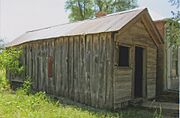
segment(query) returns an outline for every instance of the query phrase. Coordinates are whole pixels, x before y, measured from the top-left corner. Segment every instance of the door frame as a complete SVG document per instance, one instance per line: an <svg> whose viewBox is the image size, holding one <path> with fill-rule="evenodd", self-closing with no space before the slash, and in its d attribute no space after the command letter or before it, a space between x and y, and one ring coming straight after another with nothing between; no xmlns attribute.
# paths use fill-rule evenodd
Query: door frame
<svg viewBox="0 0 180 118"><path fill-rule="evenodd" d="M147 48L148 47L144 46L138 44L135 44L133 48L133 72L132 76L133 74L132 81L132 98L135 99L136 98L135 95L135 51L136 47L144 48L143 49L143 70L142 85L142 98L146 99L147 97Z"/></svg>

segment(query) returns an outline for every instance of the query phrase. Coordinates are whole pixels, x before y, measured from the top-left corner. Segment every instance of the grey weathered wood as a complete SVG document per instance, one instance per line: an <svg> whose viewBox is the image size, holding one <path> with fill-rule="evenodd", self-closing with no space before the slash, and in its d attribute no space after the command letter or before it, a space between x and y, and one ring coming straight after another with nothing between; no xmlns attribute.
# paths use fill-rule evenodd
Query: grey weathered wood
<svg viewBox="0 0 180 118"><path fill-rule="evenodd" d="M35 58L34 62L34 66L35 70L34 68L35 73L34 76L35 90L37 90L38 87L37 82L38 81L37 78L38 80L37 75L37 61L38 57L37 52L38 51L37 48L37 44L35 44L34 52L35 56L34 58Z"/></svg>
<svg viewBox="0 0 180 118"><path fill-rule="evenodd" d="M74 68L73 63L74 59L73 61L74 56L73 49L74 45L74 41L73 37L70 37L69 40L69 53L68 51L69 57L68 56L69 62L69 72L68 70L69 78L69 95L72 100L74 97L74 75L73 77Z"/></svg>
<svg viewBox="0 0 180 118"><path fill-rule="evenodd" d="M79 49L78 51L78 45L79 47L78 42L79 38L77 35L74 39L74 53L73 51L74 55L74 58L73 63L74 61L73 65L74 63L74 100L77 101L79 100L79 96L78 81L78 55L79 57L78 53Z"/></svg>
<svg viewBox="0 0 180 118"><path fill-rule="evenodd" d="M135 52L134 54L135 46L139 46L143 47L146 51L146 58L145 62L146 66L145 65L146 71L146 76L145 74L147 81L147 97L149 98L153 96L155 96L155 80L154 82L152 81L156 79L156 68L157 56L156 58L157 53L157 49L156 45L150 36L147 30L144 26L142 22L137 22L127 31L124 32L122 36L122 34L117 34L115 38L116 42L116 45L122 45L129 46L131 49L130 57L131 55L130 62L130 66L127 70L127 68L115 68L118 66L115 66L114 70L114 74L115 84L114 98L115 108L121 107L121 102L129 100L128 98L131 98L132 100L134 93L134 68L135 68L134 64L135 64L134 60L135 56L134 58ZM118 60L116 55L114 61L114 65L116 65ZM146 89L144 87L143 92L144 94ZM114 53L115 54L117 54L116 49ZM142 81L146 82L145 80Z"/></svg>
<svg viewBox="0 0 180 118"><path fill-rule="evenodd" d="M63 43L65 47L64 48L64 56L63 54L64 58L64 81L65 89L64 94L67 98L68 96L68 74L69 76L68 69L68 37L65 37Z"/></svg>
<svg viewBox="0 0 180 118"><path fill-rule="evenodd" d="M102 34L100 34L100 85L99 92L100 90L99 99L99 104L100 108L104 108L103 107L105 103L105 97L106 83L105 74L106 68L105 70L106 64L104 63L105 61L105 52L106 54L105 50L106 52L105 48L106 50L105 46L106 42L105 43L106 38L106 34L105 36L102 32Z"/></svg>
<svg viewBox="0 0 180 118"><path fill-rule="evenodd" d="M85 75L85 36L80 36L80 74L81 88L81 99L82 103L85 103L85 97L86 93L85 90L86 92L86 88L85 84L86 86L85 82L86 84Z"/></svg>
<svg viewBox="0 0 180 118"><path fill-rule="evenodd" d="M55 92L54 90L55 94L54 95L58 96L58 89L59 85L58 84L59 81L58 78L59 80L58 76L58 72L59 68L58 63L58 59L59 57L57 51L58 53L58 43L57 39L55 39L54 44L55 45L54 48L54 74L55 88Z"/></svg>
<svg viewBox="0 0 180 118"><path fill-rule="evenodd" d="M56 60L57 66L56 64L57 71L56 69L57 73L57 84L56 82L57 86L57 93L58 97L60 95L62 95L61 92L61 78L62 80L61 75L61 68L62 70L61 66L61 62L60 64L61 60L61 50L60 43L60 39L58 38L56 43L55 44L57 45L56 56L57 57Z"/></svg>
<svg viewBox="0 0 180 118"><path fill-rule="evenodd" d="M94 55L95 51L94 38L94 36L92 36L91 45L91 50L90 65L90 72L91 80L90 78L91 85L90 83L91 87L91 105L94 106L96 105L95 100L95 89L96 87L94 81L95 83L94 79L95 81L95 67L94 69L95 65L95 53Z"/></svg>
<svg viewBox="0 0 180 118"><path fill-rule="evenodd" d="M90 65L91 67L90 63L91 55L91 46L92 36L91 35L87 35L86 38L86 60L85 64L86 70L86 78L85 76L86 80L86 84L87 94L86 98L88 106L89 105L91 105L91 76L90 69L91 71Z"/></svg>
<svg viewBox="0 0 180 118"><path fill-rule="evenodd" d="M107 103L106 102L107 108L113 107L112 106L112 91L113 93L112 88L112 71L113 65L112 67L113 63L112 64L113 59L112 54L113 54L112 47L113 49L112 45L112 41L111 37L112 38L110 33L107 33L106 39L107 43L106 41L107 45L107 50L108 48L107 53L107 59L106 64L107 62L106 66L107 64L107 73L106 71L107 75L107 84L106 89L107 87L107 92L106 96L107 95L106 97Z"/></svg>

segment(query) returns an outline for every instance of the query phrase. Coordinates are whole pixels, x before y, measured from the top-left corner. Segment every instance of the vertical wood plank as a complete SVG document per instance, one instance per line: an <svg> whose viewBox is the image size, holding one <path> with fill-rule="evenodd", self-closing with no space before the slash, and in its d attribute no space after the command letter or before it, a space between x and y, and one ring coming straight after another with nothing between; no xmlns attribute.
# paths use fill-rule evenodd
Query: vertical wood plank
<svg viewBox="0 0 180 118"><path fill-rule="evenodd" d="M106 88L104 87L106 87L105 74L106 74L105 71L105 67L104 62L106 58L105 57L105 52L106 54L105 49L105 45L106 35L102 34L100 34L100 42L99 46L100 44L100 50L99 48L100 52L99 51L100 59L100 66L99 64L100 70L100 78L99 78L100 80L99 87L100 85L99 90L99 101L98 99L99 103L99 107L102 108L104 106L105 102L105 92Z"/></svg>
<svg viewBox="0 0 180 118"><path fill-rule="evenodd" d="M98 98L99 91L100 85L99 87L100 81L100 70L99 66L100 68L99 62L100 64L99 57L100 53L99 50L100 52L99 43L99 34L95 34L93 37L93 40L94 44L93 42L94 48L94 65L95 63L94 68L94 86L95 90L94 88L95 98L95 106L96 108L99 107L99 103Z"/></svg>
<svg viewBox="0 0 180 118"><path fill-rule="evenodd" d="M87 92L85 92L86 90L85 81L86 83L85 76L85 36L84 35L80 37L80 74L81 78L80 76L81 82L81 102L84 103L85 103L85 96Z"/></svg>
<svg viewBox="0 0 180 118"><path fill-rule="evenodd" d="M62 74L62 85L61 83L62 89L62 95L65 96L65 92L64 94L65 88L65 54L64 47L65 49L64 42L64 38L60 39L62 40L61 43L62 48L61 46L62 52L62 56L61 54L62 58L61 56L62 61L61 65L62 69L62 72L61 70Z"/></svg>
<svg viewBox="0 0 180 118"><path fill-rule="evenodd" d="M45 91L45 57L46 59L45 55L45 51L46 47L44 41L42 44L42 90Z"/></svg>
<svg viewBox="0 0 180 118"><path fill-rule="evenodd" d="M91 60L90 64L91 68L90 66L91 70L90 69L91 73L90 71L91 75L90 73L91 77L91 104L94 108L96 105L96 101L95 103L96 97L96 85L95 78L96 78L95 74L96 70L95 65L95 57L96 59L95 54L95 48L96 48L95 44L96 46L95 42L94 35L92 35L91 50Z"/></svg>
<svg viewBox="0 0 180 118"><path fill-rule="evenodd" d="M35 44L32 44L32 48L33 46L32 51L32 60L33 58L32 62L32 66L33 64L32 69L32 89L35 90Z"/></svg>
<svg viewBox="0 0 180 118"><path fill-rule="evenodd" d="M77 50L78 52L77 48L78 44L77 46L78 41L77 43L78 37L75 37L74 40L74 51L73 49L74 53L74 58L73 63L74 61L73 65L74 63L74 75L73 73L74 81L74 100L77 101L78 101L78 79L77 81L78 77L78 67L77 69L78 63L78 55Z"/></svg>
<svg viewBox="0 0 180 118"><path fill-rule="evenodd" d="M64 94L67 98L68 96L68 81L69 83L68 78L69 80L68 75L68 37L65 37L64 40L63 45L64 43L64 83L65 89Z"/></svg>
<svg viewBox="0 0 180 118"><path fill-rule="evenodd" d="M44 66L45 72L45 91L48 92L49 91L48 82L49 78L48 77L48 46L47 42L44 42L45 48L45 63L44 61L45 67Z"/></svg>
<svg viewBox="0 0 180 118"><path fill-rule="evenodd" d="M59 41L59 49L60 61L59 59L60 66L59 64L60 68L60 76L59 74L60 78L60 82L59 85L60 91L60 95L63 96L63 89L64 91L63 86L63 38L60 38Z"/></svg>
<svg viewBox="0 0 180 118"><path fill-rule="evenodd" d="M74 69L73 62L73 57L74 59L73 52L73 45L74 41L73 43L73 37L70 37L69 40L69 48L68 52L69 56L68 55L69 62L69 66L68 70L69 76L69 95L72 100L74 97L74 83L73 85L74 82L73 77L74 79L73 74L73 69L74 71L73 67Z"/></svg>
<svg viewBox="0 0 180 118"><path fill-rule="evenodd" d="M90 83L91 79L90 81L91 77L90 72L91 68L90 70L90 66L91 62L90 64L91 60L90 62L91 56L91 46L92 36L91 35L87 35L86 38L86 60L85 64L86 66L85 65L86 69L86 77L85 75L86 81L86 86L87 94L86 98L88 106L89 105L91 105L91 81Z"/></svg>
<svg viewBox="0 0 180 118"><path fill-rule="evenodd" d="M34 50L35 56L34 64L36 65L34 65L35 71L34 69L35 73L34 78L35 90L39 89L38 88L38 84L37 75L37 64L38 56L37 52L38 54L37 45L36 43L35 46Z"/></svg>
<svg viewBox="0 0 180 118"><path fill-rule="evenodd" d="M40 79L40 91L43 91L43 56L42 58L43 54L43 46L44 45L40 44L40 62L39 69L40 73L38 74L40 74L40 78L37 79Z"/></svg>
<svg viewBox="0 0 180 118"><path fill-rule="evenodd" d="M112 33L108 33L107 36L107 40L106 38L107 44L107 49L108 47L107 54L107 67L108 65L107 72L107 87L106 85L107 89L107 96L106 97L107 101L106 105L107 103L107 108L111 108L112 106L112 91L113 93L112 88L112 79L113 81L112 76L112 67L113 69L112 63L113 65L112 60L113 62L112 56L113 52L112 51L112 42L111 37L112 39L111 34Z"/></svg>
<svg viewBox="0 0 180 118"><path fill-rule="evenodd" d="M58 46L58 43L56 38L54 41L54 77L55 87L55 91L54 95L58 96L58 68L57 63L58 57L57 52L58 48L57 50Z"/></svg>
<svg viewBox="0 0 180 118"><path fill-rule="evenodd" d="M51 43L52 41L52 51L53 63L52 62L53 66L52 64L53 69L52 73L53 71L53 78L52 82L54 83L52 85L53 89L52 87L53 91L53 95L55 95L56 91L56 81L55 74L56 76L55 69L55 57L56 59L55 52L55 39L52 39Z"/></svg>
<svg viewBox="0 0 180 118"><path fill-rule="evenodd" d="M82 92L83 96L82 94L82 103L86 103L87 104L86 100L87 102L86 97L87 95L86 80L87 82L86 78L87 80L86 75L86 63L85 65L86 61L86 39L84 38L86 38L84 34L82 37L81 35L81 67L82 71L81 69L82 77L81 76L82 80L82 88L80 89L84 90Z"/></svg>

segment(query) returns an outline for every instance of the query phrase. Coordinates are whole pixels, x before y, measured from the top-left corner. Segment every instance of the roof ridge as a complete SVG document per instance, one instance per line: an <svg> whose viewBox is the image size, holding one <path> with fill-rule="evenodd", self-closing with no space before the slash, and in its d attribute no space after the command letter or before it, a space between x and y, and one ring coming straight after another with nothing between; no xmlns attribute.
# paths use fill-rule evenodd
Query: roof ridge
<svg viewBox="0 0 180 118"><path fill-rule="evenodd" d="M99 19L108 17L122 14L136 11L137 10L142 10L147 8L144 7L138 7L133 9L122 11L109 14L105 15L107 16L98 17L97 19L97 17L89 19L81 20L82 21L69 22L61 24L54 25L47 27L36 29L28 31L25 33L40 31L40 30L44 30L56 27L60 26L74 23L83 22L91 20Z"/></svg>

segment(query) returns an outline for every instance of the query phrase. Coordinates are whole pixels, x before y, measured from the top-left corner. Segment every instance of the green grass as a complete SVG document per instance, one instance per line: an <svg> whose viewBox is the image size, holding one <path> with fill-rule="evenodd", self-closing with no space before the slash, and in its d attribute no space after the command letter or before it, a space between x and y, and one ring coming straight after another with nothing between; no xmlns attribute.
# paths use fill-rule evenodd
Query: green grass
<svg viewBox="0 0 180 118"><path fill-rule="evenodd" d="M31 94L27 95L25 91L22 89L20 89L15 92L11 91L8 86L4 79L5 79L5 77L1 71L0 74L0 85L4 85L0 87L0 98L0 118L152 118L154 113L151 111L140 109L135 108L131 108L118 112L113 112L94 109L87 107L82 107L75 105L71 105L63 104L58 101L55 100L48 97L43 93L39 92L35 94Z"/></svg>
<svg viewBox="0 0 180 118"><path fill-rule="evenodd" d="M42 93L37 93L34 95L25 95L19 91L14 94L5 92L6 93L0 93L0 117L5 118L54 118L94 118L115 117L120 118L118 117L127 118L142 118L146 117L147 118L151 118L153 117L153 113L148 111L137 109L129 109L125 111L113 113L105 111L95 111L89 110L85 108L81 108L76 106L70 105L64 105L58 102L49 99Z"/></svg>

